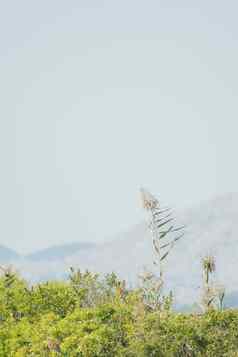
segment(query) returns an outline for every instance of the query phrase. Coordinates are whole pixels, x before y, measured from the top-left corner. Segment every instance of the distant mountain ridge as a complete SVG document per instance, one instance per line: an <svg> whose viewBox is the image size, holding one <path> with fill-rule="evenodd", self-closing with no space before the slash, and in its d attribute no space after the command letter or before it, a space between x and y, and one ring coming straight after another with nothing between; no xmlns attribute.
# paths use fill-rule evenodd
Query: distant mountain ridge
<svg viewBox="0 0 238 357"><path fill-rule="evenodd" d="M15 251L14 250L2 245L0 245L0 264L3 263L10 262L8 261L13 261L13 262L19 259L19 254Z"/></svg>
<svg viewBox="0 0 238 357"><path fill-rule="evenodd" d="M73 242L73 243L51 246L47 248L39 250L29 254L25 255L18 254L17 252L5 246L0 245L0 263L13 263L19 260L34 261L40 262L43 261L47 262L48 261L64 259L67 257L72 255L80 251L87 251L95 248L97 244L90 242Z"/></svg>
<svg viewBox="0 0 238 357"><path fill-rule="evenodd" d="M26 256L24 257L27 259L34 261L42 261L53 260L62 259L66 258L66 257L74 254L79 251L84 251L89 250L95 248L96 245L93 243L79 242L75 242L73 243L65 244L52 246L48 248L37 251Z"/></svg>

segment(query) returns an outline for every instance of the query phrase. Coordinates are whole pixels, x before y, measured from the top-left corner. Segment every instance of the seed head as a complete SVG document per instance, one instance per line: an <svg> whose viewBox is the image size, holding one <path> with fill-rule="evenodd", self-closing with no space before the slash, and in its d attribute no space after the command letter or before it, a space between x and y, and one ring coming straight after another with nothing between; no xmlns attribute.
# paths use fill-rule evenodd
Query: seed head
<svg viewBox="0 0 238 357"><path fill-rule="evenodd" d="M141 188L140 193L141 191L141 196L143 208L147 210L150 210L156 208L158 205L158 200L149 192L143 188Z"/></svg>
<svg viewBox="0 0 238 357"><path fill-rule="evenodd" d="M213 256L209 256L209 255L205 257L204 257L202 261L204 271L206 271L210 273L211 273L215 272L216 268L215 262L215 258Z"/></svg>

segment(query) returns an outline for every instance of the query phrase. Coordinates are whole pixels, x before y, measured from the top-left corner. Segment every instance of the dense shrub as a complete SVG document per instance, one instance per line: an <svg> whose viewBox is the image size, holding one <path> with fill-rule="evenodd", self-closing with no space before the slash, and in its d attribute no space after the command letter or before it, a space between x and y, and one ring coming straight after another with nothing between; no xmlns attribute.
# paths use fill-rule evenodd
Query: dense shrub
<svg viewBox="0 0 238 357"><path fill-rule="evenodd" d="M122 356L130 357L151 356L165 357L180 356L231 356L238 356L238 311L234 310L216 311L212 309L204 314L184 314L172 312L168 303L156 310L151 309L144 303L142 291L138 290L127 290L124 283L119 280L114 274L109 275L102 279L97 275L87 272L83 273L72 270L68 281L44 283L31 287L16 275L10 272L3 275L0 279L0 356L5 357L14 356L18 357L33 356L103 357Z"/></svg>

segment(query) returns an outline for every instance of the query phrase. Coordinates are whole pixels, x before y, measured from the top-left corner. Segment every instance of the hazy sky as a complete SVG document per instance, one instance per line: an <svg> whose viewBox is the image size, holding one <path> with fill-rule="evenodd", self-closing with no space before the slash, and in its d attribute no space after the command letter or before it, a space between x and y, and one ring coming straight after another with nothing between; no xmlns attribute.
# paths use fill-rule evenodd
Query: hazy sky
<svg viewBox="0 0 238 357"><path fill-rule="evenodd" d="M238 174L237 164L238 134L238 40L238 1L144 0L74 0L15 0L5 1L0 2L0 89L1 95L0 118L0 243L24 252L64 242L107 239L143 219L138 193L139 186L145 186L167 203L178 208L197 203L214 195L237 190Z"/></svg>

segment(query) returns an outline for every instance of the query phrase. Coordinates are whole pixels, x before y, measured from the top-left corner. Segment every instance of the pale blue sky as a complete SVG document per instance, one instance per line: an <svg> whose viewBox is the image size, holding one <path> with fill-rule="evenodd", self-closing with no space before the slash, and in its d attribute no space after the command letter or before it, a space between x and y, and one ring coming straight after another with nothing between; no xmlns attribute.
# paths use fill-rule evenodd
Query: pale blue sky
<svg viewBox="0 0 238 357"><path fill-rule="evenodd" d="M108 1L74 0L6 1L0 2L0 87L1 98L0 117L0 218L0 243L24 252L63 242L107 239L143 219L138 193L140 185L147 187L164 201L178 208L195 204L214 195L237 190L238 172L236 165L238 119L238 46L237 1L132 0Z"/></svg>

